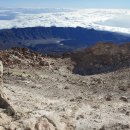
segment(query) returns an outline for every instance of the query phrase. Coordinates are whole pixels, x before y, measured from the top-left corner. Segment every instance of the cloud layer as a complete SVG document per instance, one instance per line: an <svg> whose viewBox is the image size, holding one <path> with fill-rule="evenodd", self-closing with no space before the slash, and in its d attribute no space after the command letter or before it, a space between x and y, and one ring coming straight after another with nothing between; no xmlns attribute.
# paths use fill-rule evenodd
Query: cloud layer
<svg viewBox="0 0 130 130"><path fill-rule="evenodd" d="M125 24L127 24L130 23L130 19L127 18L130 17L130 10L116 9L79 9L75 10L63 9L0 9L0 29L13 28L35 27L38 26L51 27L49 26L66 27L76 27L78 26L86 28L92 28L100 30L105 30L109 31L126 33L130 33L130 26Z"/></svg>

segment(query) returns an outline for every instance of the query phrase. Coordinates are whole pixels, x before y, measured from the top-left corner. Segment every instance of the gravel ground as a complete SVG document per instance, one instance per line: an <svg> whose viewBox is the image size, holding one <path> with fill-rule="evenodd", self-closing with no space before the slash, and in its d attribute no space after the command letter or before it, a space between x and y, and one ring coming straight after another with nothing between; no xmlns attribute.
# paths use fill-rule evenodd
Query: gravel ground
<svg viewBox="0 0 130 130"><path fill-rule="evenodd" d="M130 128L130 69L124 69L109 73L89 76L82 76L74 74L68 69L71 65L70 59L59 59L61 58L54 59L50 59L47 60L53 60L53 64L51 67L45 66L41 68L22 66L24 67L18 67L10 68L6 67L4 71L4 91L10 103L16 111L19 118L15 120L5 114L1 111L0 122L0 126L5 126L8 124L15 124L20 123L25 124L29 121L29 122L36 118L43 116L50 120L53 125L58 130L129 130ZM4 117L7 121L5 123ZM53 130L51 129L44 129L47 130Z"/></svg>

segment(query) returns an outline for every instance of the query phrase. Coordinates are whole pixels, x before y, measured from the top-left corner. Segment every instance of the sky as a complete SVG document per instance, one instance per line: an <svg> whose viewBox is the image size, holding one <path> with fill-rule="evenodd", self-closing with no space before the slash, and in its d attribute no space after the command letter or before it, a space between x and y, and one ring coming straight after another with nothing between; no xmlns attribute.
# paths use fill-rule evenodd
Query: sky
<svg viewBox="0 0 130 130"><path fill-rule="evenodd" d="M38 7L41 8L115 8L130 9L130 0L0 0L0 7L10 7L17 8L22 7L20 8L27 7L25 8L29 7L38 8Z"/></svg>

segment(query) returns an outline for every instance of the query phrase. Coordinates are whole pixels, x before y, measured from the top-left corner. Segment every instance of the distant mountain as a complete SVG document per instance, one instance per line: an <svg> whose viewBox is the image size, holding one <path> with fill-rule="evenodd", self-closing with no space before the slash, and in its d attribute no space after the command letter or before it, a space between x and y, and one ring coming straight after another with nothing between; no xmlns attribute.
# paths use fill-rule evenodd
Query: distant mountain
<svg viewBox="0 0 130 130"><path fill-rule="evenodd" d="M99 31L92 29L87 29L79 27L75 28L69 27L35 27L31 28L24 28L12 29L8 29L0 30L0 49L5 49L13 47L26 47L39 52L44 53L58 53L69 52L74 50L83 48L88 47L98 42L111 42L120 44L122 43L129 42L130 40L130 36L122 34L109 32L105 31Z"/></svg>
<svg viewBox="0 0 130 130"><path fill-rule="evenodd" d="M69 28L61 27L34 27L32 28L10 29L0 30L0 39L1 49L6 49L12 47L27 47L32 49L36 51L48 53L51 52L56 52L73 51L73 50L82 48L87 47L101 41L104 42L112 42L120 44L121 43L128 42L130 41L130 37L129 36L116 33L109 32L103 31L97 31L93 29L87 29L79 27L75 28L67 27Z"/></svg>

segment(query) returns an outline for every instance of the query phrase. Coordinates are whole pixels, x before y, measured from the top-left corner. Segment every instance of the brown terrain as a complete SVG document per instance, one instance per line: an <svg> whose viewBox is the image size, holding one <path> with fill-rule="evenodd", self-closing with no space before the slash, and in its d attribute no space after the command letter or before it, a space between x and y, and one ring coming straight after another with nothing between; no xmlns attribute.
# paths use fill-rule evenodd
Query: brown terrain
<svg viewBox="0 0 130 130"><path fill-rule="evenodd" d="M109 43L97 43L96 45L90 48L88 48L83 51L77 52L71 55L73 61L76 62L75 67L73 71L75 73L81 74L84 75L89 75L101 73L105 73L117 70L124 67L126 68L130 66L130 43L125 44L121 45L120 46L115 44Z"/></svg>
<svg viewBox="0 0 130 130"><path fill-rule="evenodd" d="M14 48L0 52L0 59L3 63L4 69L3 71L2 63L0 63L0 84L0 130L130 130L130 60L130 47L129 43L127 44L118 46L110 43L98 43L98 44L90 48L77 52L70 54L65 55L61 57L55 57L42 55L24 48ZM2 102L8 105L3 106Z"/></svg>

